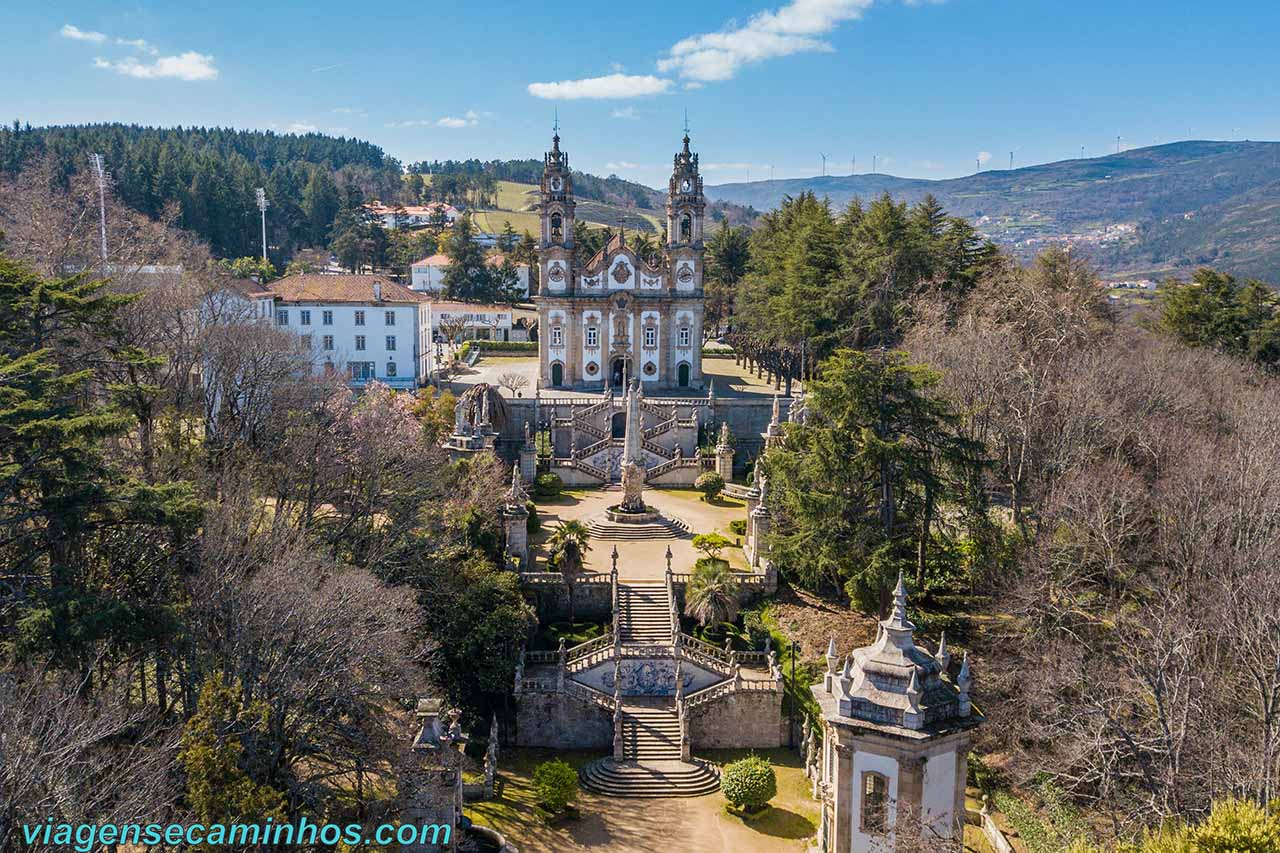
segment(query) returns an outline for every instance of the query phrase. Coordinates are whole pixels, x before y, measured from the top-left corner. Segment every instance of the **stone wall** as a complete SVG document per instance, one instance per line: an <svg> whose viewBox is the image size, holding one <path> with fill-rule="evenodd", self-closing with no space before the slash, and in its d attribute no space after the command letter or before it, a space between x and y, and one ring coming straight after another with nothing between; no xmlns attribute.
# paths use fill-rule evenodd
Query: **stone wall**
<svg viewBox="0 0 1280 853"><path fill-rule="evenodd" d="M573 613L576 620L583 621L609 620L612 616L612 588L609 582L575 583L573 594ZM546 583L526 584L522 585L531 598L541 624L568 620L570 616L569 589L564 584Z"/></svg>
<svg viewBox="0 0 1280 853"><path fill-rule="evenodd" d="M613 749L613 722L608 712L599 706L564 694L544 693L523 693L517 697L516 745L524 747L540 747L558 749Z"/></svg>
<svg viewBox="0 0 1280 853"><path fill-rule="evenodd" d="M690 714L690 736L693 749L770 748L786 745L786 721L782 716L782 693L769 691L735 693L697 707Z"/></svg>

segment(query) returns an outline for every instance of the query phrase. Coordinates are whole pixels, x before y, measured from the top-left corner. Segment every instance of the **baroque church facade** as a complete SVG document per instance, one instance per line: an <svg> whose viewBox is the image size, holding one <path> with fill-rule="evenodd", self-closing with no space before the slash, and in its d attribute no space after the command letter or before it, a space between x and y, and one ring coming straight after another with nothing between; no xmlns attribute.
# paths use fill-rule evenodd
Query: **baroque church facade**
<svg viewBox="0 0 1280 853"><path fill-rule="evenodd" d="M575 209L572 174L556 133L551 151L545 154L541 185L540 294L538 298L540 388L588 390L624 389L636 378L646 391L703 387L701 347L704 307L703 278L705 201L697 154L691 153L687 133L681 151L675 155L667 202L667 239L660 265L651 266L627 245L621 228L601 250L583 263L578 259L574 239Z"/></svg>

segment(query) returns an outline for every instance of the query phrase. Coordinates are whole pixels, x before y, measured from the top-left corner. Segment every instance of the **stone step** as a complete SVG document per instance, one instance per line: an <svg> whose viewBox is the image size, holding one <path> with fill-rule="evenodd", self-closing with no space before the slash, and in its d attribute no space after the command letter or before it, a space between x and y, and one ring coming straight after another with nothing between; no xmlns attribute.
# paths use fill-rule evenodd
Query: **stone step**
<svg viewBox="0 0 1280 853"><path fill-rule="evenodd" d="M614 797L633 798L686 797L702 796L716 792L719 788L719 776L716 768L701 761L687 762L676 760L628 760L620 762L607 758L589 764L579 772L585 788Z"/></svg>

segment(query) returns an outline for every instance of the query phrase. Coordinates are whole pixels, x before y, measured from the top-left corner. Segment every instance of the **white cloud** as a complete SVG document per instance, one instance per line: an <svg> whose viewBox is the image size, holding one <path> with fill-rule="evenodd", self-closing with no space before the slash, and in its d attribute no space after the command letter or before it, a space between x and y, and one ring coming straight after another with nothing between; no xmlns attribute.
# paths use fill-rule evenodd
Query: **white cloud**
<svg viewBox="0 0 1280 853"><path fill-rule="evenodd" d="M452 117L448 116L440 118L436 123L437 126L445 128L456 129L477 126L480 116L475 110L468 110L463 117Z"/></svg>
<svg viewBox="0 0 1280 853"><path fill-rule="evenodd" d="M616 162L610 162L606 163L606 168L612 171L623 170L634 170L646 168L643 165L627 161L620 161Z"/></svg>
<svg viewBox="0 0 1280 853"><path fill-rule="evenodd" d="M291 123L284 128L284 133L301 134L314 133L318 131L317 126L304 122L296 121Z"/></svg>
<svg viewBox="0 0 1280 853"><path fill-rule="evenodd" d="M617 108L611 111L610 116L616 119L634 119L638 118L638 114L634 107L629 106L627 107Z"/></svg>
<svg viewBox="0 0 1280 853"><path fill-rule="evenodd" d="M669 91L673 85L672 81L651 75L627 75L615 73L605 76L555 82L530 83L527 88L530 94L539 98L555 100L598 99L619 99L663 94Z"/></svg>
<svg viewBox="0 0 1280 853"><path fill-rule="evenodd" d="M706 171L738 171L754 169L763 169L768 167L756 164L738 162L740 163L713 163L701 164L701 168Z"/></svg>
<svg viewBox="0 0 1280 853"><path fill-rule="evenodd" d="M980 165L984 165L992 159L992 154L987 151L980 151L977 156L977 160Z"/></svg>
<svg viewBox="0 0 1280 853"><path fill-rule="evenodd" d="M318 67L312 69L313 73L329 71L344 67L350 64L349 62L342 62Z"/></svg>
<svg viewBox="0 0 1280 853"><path fill-rule="evenodd" d="M132 47L140 51L154 56L159 54L159 50L150 44L145 40L140 38L136 39L131 39L118 38L114 41L118 45Z"/></svg>
<svg viewBox="0 0 1280 853"><path fill-rule="evenodd" d="M111 61L99 57L94 60L95 67L113 71L120 74L141 79L152 79L173 78L188 81L200 81L217 79L219 72L214 64L213 57L193 51L188 51L178 55L157 57L152 63L144 63L132 57L123 60Z"/></svg>
<svg viewBox="0 0 1280 853"><path fill-rule="evenodd" d="M64 24L59 32L61 36L68 39L96 43L102 43L107 40L107 36L101 32L81 30L73 25L69 24Z"/></svg>
<svg viewBox="0 0 1280 853"><path fill-rule="evenodd" d="M683 84L683 89L688 90L695 90L703 88L705 84L695 81L690 81Z"/></svg>
<svg viewBox="0 0 1280 853"><path fill-rule="evenodd" d="M669 55L658 62L658 69L664 72L677 73L681 78L705 82L732 79L744 65L802 52L829 52L833 50L830 44L819 37L832 31L844 22L860 18L875 0L793 0L786 5L774 10L757 13L743 26L731 21L722 31L696 35L681 40L671 47Z"/></svg>

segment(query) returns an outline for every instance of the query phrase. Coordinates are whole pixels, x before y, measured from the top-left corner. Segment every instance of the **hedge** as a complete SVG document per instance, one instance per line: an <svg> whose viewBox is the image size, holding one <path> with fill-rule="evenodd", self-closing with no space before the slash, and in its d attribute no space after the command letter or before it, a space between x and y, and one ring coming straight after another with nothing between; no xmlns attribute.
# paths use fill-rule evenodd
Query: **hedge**
<svg viewBox="0 0 1280 853"><path fill-rule="evenodd" d="M538 341L509 341L487 340L476 340L472 342L481 352L538 352Z"/></svg>
<svg viewBox="0 0 1280 853"><path fill-rule="evenodd" d="M738 808L755 811L766 805L777 794L776 775L768 760L756 755L751 756L728 764L722 772L721 781L722 792L728 801Z"/></svg>

